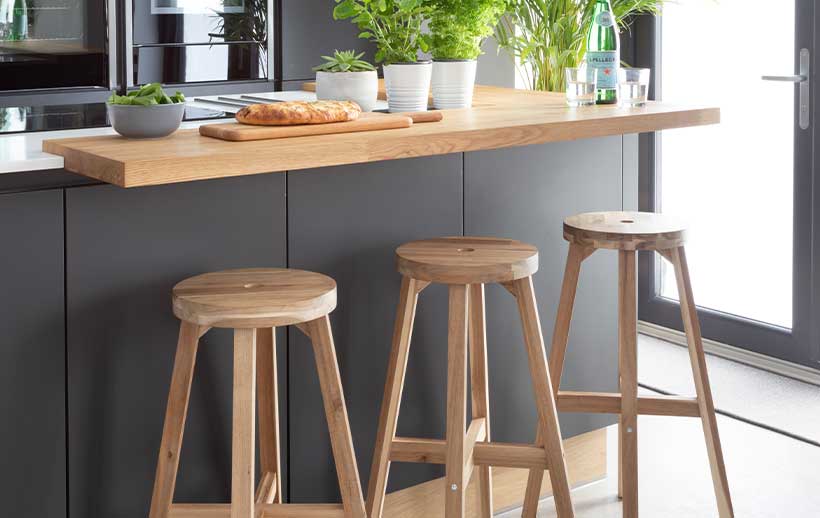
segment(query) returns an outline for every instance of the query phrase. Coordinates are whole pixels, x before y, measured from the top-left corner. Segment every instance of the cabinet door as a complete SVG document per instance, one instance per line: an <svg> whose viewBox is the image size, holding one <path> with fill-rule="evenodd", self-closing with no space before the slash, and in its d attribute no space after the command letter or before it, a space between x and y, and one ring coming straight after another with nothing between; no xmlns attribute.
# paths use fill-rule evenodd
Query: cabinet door
<svg viewBox="0 0 820 518"><path fill-rule="evenodd" d="M282 65L283 77L279 78L285 81L294 80L311 80L316 76L311 67L320 64L322 55L332 55L334 50L354 50L367 53L364 58L373 63L374 46L363 39L358 39L359 28L348 20L333 20L334 0L282 0Z"/></svg>
<svg viewBox="0 0 820 518"><path fill-rule="evenodd" d="M377 428L401 280L395 265L395 249L405 241L462 233L462 154L292 172L288 177L289 251L290 266L322 272L336 279L338 286L338 308L330 315L362 482L366 489ZM339 494L312 350L306 338L292 329L289 368L291 413L290 458L292 468L291 495L294 502L335 501ZM442 437L445 431L447 332L447 295L445 286L431 286L420 295L398 431L401 436ZM395 464L390 475L390 491L444 475L439 466L415 464Z"/></svg>
<svg viewBox="0 0 820 518"><path fill-rule="evenodd" d="M59 517L66 515L65 371L63 235L63 190L0 195L0 238L3 243L0 254L0 414L4 423L0 428L0 499L3 503L2 515L21 518Z"/></svg>
<svg viewBox="0 0 820 518"><path fill-rule="evenodd" d="M241 267L280 267L285 265L285 174L273 174L127 190L111 186L84 187L67 190L67 285L70 497L71 517L98 518L147 516L149 506L179 325L171 310L171 288L181 279L204 272ZM176 490L176 502L228 502L230 497L232 354L232 334L227 330L211 330L200 344ZM288 415L286 401L280 400L282 416ZM284 365L287 350L280 348L280 362ZM283 331L279 343L286 344Z"/></svg>
<svg viewBox="0 0 820 518"><path fill-rule="evenodd" d="M465 233L469 235L509 237L533 244L539 248L540 270L533 276L544 337L549 351L568 247L563 238L562 221L568 215L589 211L622 210L622 136L507 149L467 153L465 157ZM600 250L583 263L562 383L563 389L617 392L618 343L617 338L617 254ZM502 287L492 285L487 291L488 348L491 394L492 439L501 441L530 442L534 437L536 414L520 322L514 300ZM561 414L561 425L565 438L616 422L610 415Z"/></svg>

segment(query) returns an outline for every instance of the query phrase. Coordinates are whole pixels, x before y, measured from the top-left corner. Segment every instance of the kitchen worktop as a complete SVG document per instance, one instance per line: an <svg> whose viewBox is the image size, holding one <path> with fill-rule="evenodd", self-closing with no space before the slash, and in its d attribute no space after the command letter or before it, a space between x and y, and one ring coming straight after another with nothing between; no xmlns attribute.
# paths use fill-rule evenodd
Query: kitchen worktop
<svg viewBox="0 0 820 518"><path fill-rule="evenodd" d="M563 95L483 86L477 86L473 109L447 110L441 123L415 124L412 128L348 134L326 135L251 142L227 142L201 136L197 129L183 129L168 138L137 141L113 135L44 140L43 151L64 157L64 168L72 172L123 187L147 186L237 176L473 151L645 132L718 123L721 115L718 108L681 106L660 102L650 102L645 107L594 106L574 109L566 106Z"/></svg>

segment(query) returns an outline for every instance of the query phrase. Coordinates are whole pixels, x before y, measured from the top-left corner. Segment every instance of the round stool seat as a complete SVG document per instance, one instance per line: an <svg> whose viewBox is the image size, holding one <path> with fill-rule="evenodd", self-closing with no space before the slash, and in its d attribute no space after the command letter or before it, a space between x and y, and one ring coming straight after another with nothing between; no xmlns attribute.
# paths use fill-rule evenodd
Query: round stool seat
<svg viewBox="0 0 820 518"><path fill-rule="evenodd" d="M283 326L311 321L328 314L336 307L336 282L331 278L318 273L291 269L238 269L204 274L183 280L173 288L173 312L179 319L205 326L221 328L259 328Z"/></svg>
<svg viewBox="0 0 820 518"><path fill-rule="evenodd" d="M685 241L686 226L675 218L656 213L634 212L596 212L577 215L567 218L564 222L564 238L568 241L585 247L626 250L665 250L682 246Z"/></svg>
<svg viewBox="0 0 820 518"><path fill-rule="evenodd" d="M445 284L470 284L507 282L531 276L538 270L538 249L532 245L509 239L473 237L450 237L410 242L399 247L396 252L399 272L414 279Z"/></svg>

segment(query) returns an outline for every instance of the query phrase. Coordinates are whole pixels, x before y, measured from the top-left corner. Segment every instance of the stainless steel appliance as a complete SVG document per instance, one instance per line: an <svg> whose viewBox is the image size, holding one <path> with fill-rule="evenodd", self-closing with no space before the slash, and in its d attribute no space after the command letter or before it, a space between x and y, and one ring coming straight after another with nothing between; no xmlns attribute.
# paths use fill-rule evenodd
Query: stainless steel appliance
<svg viewBox="0 0 820 518"><path fill-rule="evenodd" d="M169 84L183 84L230 81L273 80L273 0L125 0L125 87L154 82Z"/></svg>

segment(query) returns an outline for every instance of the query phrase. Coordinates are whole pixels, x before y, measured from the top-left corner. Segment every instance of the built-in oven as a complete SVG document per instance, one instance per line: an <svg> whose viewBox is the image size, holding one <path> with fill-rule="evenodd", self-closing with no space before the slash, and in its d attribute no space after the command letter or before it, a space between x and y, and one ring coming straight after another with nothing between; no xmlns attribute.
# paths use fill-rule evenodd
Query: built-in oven
<svg viewBox="0 0 820 518"><path fill-rule="evenodd" d="M166 84L190 84L235 81L273 80L273 0L125 0L126 23L125 28L125 87L155 82Z"/></svg>
<svg viewBox="0 0 820 518"><path fill-rule="evenodd" d="M116 0L0 0L0 91L17 91L42 89L85 88L111 89L117 87L116 60L117 51L116 20Z"/></svg>

